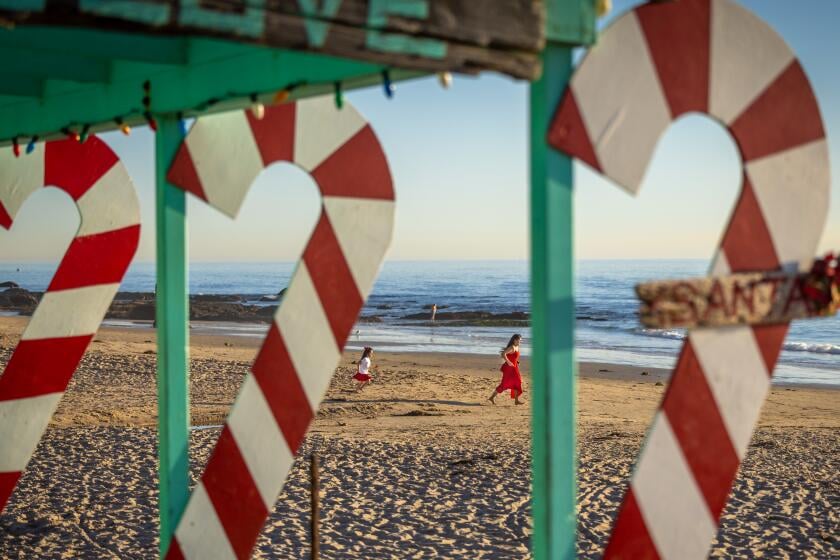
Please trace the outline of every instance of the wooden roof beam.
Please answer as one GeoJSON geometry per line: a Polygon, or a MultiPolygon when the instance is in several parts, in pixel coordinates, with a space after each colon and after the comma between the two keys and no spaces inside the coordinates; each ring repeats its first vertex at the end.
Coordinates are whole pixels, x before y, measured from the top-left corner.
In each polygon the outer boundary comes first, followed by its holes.
{"type": "Polygon", "coordinates": [[[133,33],[125,32],[111,32],[92,30],[80,41],[80,33],[75,29],[55,27],[30,26],[22,26],[11,30],[0,30],[0,47],[26,48],[30,52],[42,52],[71,54],[89,58],[149,63],[163,65],[182,65],[188,63],[188,39],[177,37],[150,37],[143,42],[143,48],[139,50],[133,33]],[[56,51],[56,45],[60,45],[60,50],[56,51]]]}
{"type": "Polygon", "coordinates": [[[66,53],[55,52],[29,51],[25,57],[21,55],[20,49],[11,47],[0,47],[0,57],[3,61],[2,65],[4,75],[17,75],[40,79],[51,78],[86,83],[108,83],[111,74],[110,65],[107,61],[101,59],[89,58],[66,53]]]}
{"type": "Polygon", "coordinates": [[[37,98],[42,96],[44,91],[44,81],[30,76],[18,75],[4,71],[4,78],[0,83],[0,96],[23,97],[28,97],[37,98]]]}

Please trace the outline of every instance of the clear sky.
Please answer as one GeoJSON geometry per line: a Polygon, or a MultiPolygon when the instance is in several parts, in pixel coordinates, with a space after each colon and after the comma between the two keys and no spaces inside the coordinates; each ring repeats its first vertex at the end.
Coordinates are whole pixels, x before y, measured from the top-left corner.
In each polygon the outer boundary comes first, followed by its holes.
{"type": "MultiPolygon", "coordinates": [[[[371,122],[385,148],[391,166],[398,197],[397,224],[389,258],[397,260],[453,259],[525,259],[528,251],[527,84],[490,74],[478,78],[455,76],[453,88],[444,91],[433,78],[397,84],[394,99],[387,100],[379,87],[348,93],[347,97],[371,122]]],[[[709,258],[721,234],[740,186],[740,162],[733,142],[721,126],[702,116],[691,115],[676,122],[661,140],[638,197],[634,198],[580,164],[576,164],[576,256],[580,258],[709,258]]],[[[192,261],[245,261],[294,260],[299,256],[318,213],[318,200],[314,184],[304,172],[288,164],[278,164],[263,172],[248,197],[236,222],[194,199],[188,203],[192,261]]],[[[817,93],[828,133],[833,174],[831,211],[820,250],[840,249],[840,39],[840,3],[835,0],[741,0],[778,30],[798,55],[817,93]]],[[[68,197],[54,189],[46,189],[31,197],[21,212],[12,231],[0,234],[0,260],[52,261],[59,258],[76,229],[78,220],[68,197]]],[[[144,229],[138,259],[154,260],[153,137],[148,129],[135,129],[129,138],[113,132],[103,137],[125,161],[140,193],[144,229]]],[[[638,1],[617,0],[607,21],[638,1]]]]}

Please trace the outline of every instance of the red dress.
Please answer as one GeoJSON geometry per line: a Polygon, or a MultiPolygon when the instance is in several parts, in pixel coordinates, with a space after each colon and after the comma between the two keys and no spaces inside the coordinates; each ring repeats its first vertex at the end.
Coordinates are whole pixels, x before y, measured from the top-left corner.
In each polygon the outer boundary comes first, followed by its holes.
{"type": "Polygon", "coordinates": [[[515,365],[511,366],[506,362],[499,368],[503,375],[500,383],[496,389],[496,393],[501,393],[509,388],[511,392],[511,398],[516,398],[522,394],[522,381],[518,366],[519,362],[519,351],[514,351],[506,354],[506,359],[515,365]]]}

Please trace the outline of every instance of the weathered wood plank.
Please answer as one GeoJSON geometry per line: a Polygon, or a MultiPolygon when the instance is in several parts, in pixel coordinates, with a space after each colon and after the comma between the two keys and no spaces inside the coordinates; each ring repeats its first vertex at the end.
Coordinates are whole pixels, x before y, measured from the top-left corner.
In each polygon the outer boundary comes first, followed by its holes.
{"type": "Polygon", "coordinates": [[[442,70],[471,73],[483,70],[494,70],[519,78],[534,79],[540,70],[538,54],[545,44],[544,27],[545,12],[542,0],[206,0],[197,3],[180,0],[129,0],[117,3],[80,3],[74,0],[55,0],[38,8],[20,9],[0,8],[0,19],[7,25],[83,26],[128,31],[187,36],[212,36],[282,48],[313,51],[409,69],[442,70]]]}
{"type": "Polygon", "coordinates": [[[641,302],[639,311],[641,323],[648,328],[703,327],[748,324],[752,325],[784,323],[794,319],[835,315],[840,304],[840,289],[809,273],[797,274],[787,274],[779,272],[740,273],[723,277],[649,282],[637,285],[636,292],[641,302]],[[814,289],[822,296],[814,297],[814,289]]]}

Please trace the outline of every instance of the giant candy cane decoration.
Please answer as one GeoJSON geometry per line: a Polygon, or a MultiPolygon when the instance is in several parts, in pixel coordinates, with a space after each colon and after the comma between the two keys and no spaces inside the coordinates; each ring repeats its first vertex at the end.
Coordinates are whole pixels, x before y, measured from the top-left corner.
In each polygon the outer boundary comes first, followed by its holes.
{"type": "MultiPolygon", "coordinates": [[[[820,114],[813,92],[799,62],[784,41],[756,16],[729,0],[684,0],[643,5],[615,21],[577,69],[550,128],[549,142],[555,147],[582,160],[632,192],[636,192],[659,137],[674,119],[687,112],[704,112],[721,122],[735,139],[743,161],[743,188],[712,265],[712,274],[790,268],[804,270],[814,255],[826,219],[829,189],[828,153],[820,114]]],[[[715,536],[722,510],[757,421],[787,329],[785,324],[774,326],[740,326],[692,330],[682,350],[660,410],[656,414],[606,551],[605,558],[661,558],[681,560],[705,557],[715,536]]]]}
{"type": "Polygon", "coordinates": [[[373,130],[350,105],[338,111],[330,98],[317,98],[269,108],[259,121],[246,112],[235,112],[199,119],[183,143],[168,176],[170,181],[234,217],[255,178],[268,165],[277,161],[291,161],[310,173],[322,194],[322,212],[254,364],[239,393],[201,479],[190,498],[166,558],[247,558],[282,488],[296,452],[328,386],[346,340],[369,292],[392,236],[394,196],[388,163],[373,130]]]}
{"type": "Polygon", "coordinates": [[[79,229],[25,330],[0,379],[0,509],[5,506],[22,472],[34,451],[77,366],[106,313],[137,247],[140,229],[139,206],[134,188],[124,166],[107,145],[96,137],[91,137],[84,144],[71,140],[54,141],[38,145],[33,153],[18,159],[13,158],[10,150],[0,151],[0,226],[10,228],[14,217],[30,194],[44,186],[55,186],[66,192],[75,202],[81,217],[79,229]]]}

